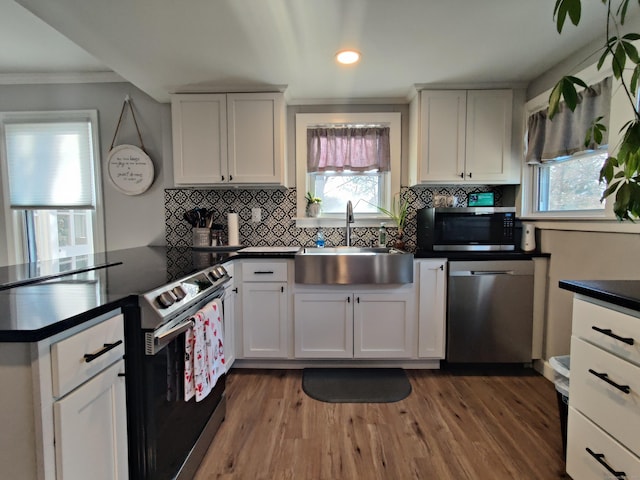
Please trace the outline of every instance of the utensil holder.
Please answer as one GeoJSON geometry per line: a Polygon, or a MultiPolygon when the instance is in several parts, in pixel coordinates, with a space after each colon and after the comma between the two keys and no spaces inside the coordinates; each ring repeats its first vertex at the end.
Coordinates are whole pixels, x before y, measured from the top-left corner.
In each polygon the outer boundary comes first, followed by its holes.
{"type": "Polygon", "coordinates": [[[210,246],[210,229],[206,228],[193,228],[192,231],[193,237],[193,241],[192,245],[195,247],[203,247],[210,246]]]}

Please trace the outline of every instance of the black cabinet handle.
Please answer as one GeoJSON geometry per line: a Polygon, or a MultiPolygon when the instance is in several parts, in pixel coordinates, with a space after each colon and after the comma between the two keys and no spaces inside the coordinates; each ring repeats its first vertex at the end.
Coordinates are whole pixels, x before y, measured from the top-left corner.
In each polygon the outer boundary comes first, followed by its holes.
{"type": "Polygon", "coordinates": [[[441,266],[439,267],[442,272],[444,270],[444,266],[443,265],[439,265],[441,266]]]}
{"type": "Polygon", "coordinates": [[[350,303],[351,299],[351,297],[347,297],[347,302],[350,303]]]}
{"type": "Polygon", "coordinates": [[[469,172],[468,176],[470,177],[468,178],[472,178],[472,172],[469,172]]]}
{"type": "Polygon", "coordinates": [[[285,287],[281,286],[281,293],[284,293],[284,288],[285,287]]]}
{"type": "Polygon", "coordinates": [[[623,471],[617,471],[607,464],[607,463],[604,459],[605,455],[600,453],[596,453],[592,451],[589,447],[586,447],[586,451],[600,464],[611,474],[615,476],[616,479],[621,480],[626,479],[626,473],[623,471]]]}
{"type": "Polygon", "coordinates": [[[254,274],[258,275],[265,274],[274,274],[274,271],[254,271],[254,274]]]}
{"type": "Polygon", "coordinates": [[[88,363],[103,355],[109,351],[115,348],[124,342],[121,340],[117,340],[119,341],[109,344],[104,344],[102,349],[96,353],[90,354],[85,354],[84,357],[85,362],[88,363]]]}
{"type": "Polygon", "coordinates": [[[461,177],[459,178],[464,178],[464,172],[463,172],[459,175],[461,177]]]}
{"type": "Polygon", "coordinates": [[[358,305],[360,302],[360,297],[358,297],[356,298],[358,305]]]}
{"type": "Polygon", "coordinates": [[[225,180],[225,176],[223,174],[221,177],[222,182],[223,181],[225,180]]]}
{"type": "Polygon", "coordinates": [[[592,325],[592,329],[598,332],[610,337],[627,344],[630,345],[634,345],[634,340],[633,338],[629,338],[621,337],[613,333],[611,329],[603,329],[592,325]]]}
{"type": "Polygon", "coordinates": [[[117,376],[120,377],[124,377],[127,375],[124,373],[118,373],[117,376]]]}
{"type": "Polygon", "coordinates": [[[233,179],[232,175],[229,175],[229,180],[232,181],[233,179]]]}
{"type": "Polygon", "coordinates": [[[587,370],[595,376],[609,384],[613,386],[621,391],[626,394],[630,394],[630,387],[627,385],[620,385],[608,378],[608,375],[605,373],[601,373],[597,372],[592,369],[587,370]]]}
{"type": "Polygon", "coordinates": [[[238,293],[238,288],[237,287],[231,290],[235,293],[238,293]]]}

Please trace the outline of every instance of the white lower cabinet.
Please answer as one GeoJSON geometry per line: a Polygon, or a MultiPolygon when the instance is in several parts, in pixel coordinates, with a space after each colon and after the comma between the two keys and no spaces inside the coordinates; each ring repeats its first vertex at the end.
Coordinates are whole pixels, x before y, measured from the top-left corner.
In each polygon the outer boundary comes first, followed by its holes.
{"type": "Polygon", "coordinates": [[[288,270],[289,262],[274,260],[267,261],[253,260],[244,260],[242,264],[242,336],[243,358],[289,358],[289,330],[288,326],[289,316],[288,270]]]}
{"type": "Polygon", "coordinates": [[[446,269],[447,259],[430,259],[428,260],[417,260],[415,264],[419,271],[418,336],[418,356],[422,358],[445,359],[446,305],[446,288],[447,276],[446,269]]]}
{"type": "Polygon", "coordinates": [[[353,306],[351,295],[342,293],[309,293],[307,294],[296,294],[294,300],[295,358],[353,358],[353,306]]]}
{"type": "Polygon", "coordinates": [[[622,478],[631,480],[640,477],[640,459],[625,448],[613,438],[583,415],[572,407],[570,407],[567,437],[567,471],[574,480],[596,480],[622,478]],[[620,473],[624,472],[624,476],[616,477],[611,471],[620,473]]]}
{"type": "Polygon", "coordinates": [[[338,291],[334,292],[301,293],[295,294],[294,303],[295,358],[371,358],[409,358],[415,355],[415,298],[411,290],[399,293],[338,291]]]}
{"type": "Polygon", "coordinates": [[[243,287],[243,298],[242,302],[244,335],[243,337],[244,358],[287,358],[287,284],[278,282],[270,283],[244,283],[243,287]]]}
{"type": "Polygon", "coordinates": [[[414,295],[407,293],[393,293],[389,294],[373,293],[354,294],[354,358],[412,358],[415,354],[414,340],[415,336],[415,302],[414,295]]]}
{"type": "Polygon", "coordinates": [[[638,432],[640,428],[640,403],[638,393],[640,389],[640,357],[637,346],[640,339],[640,313],[585,297],[576,294],[573,304],[571,351],[571,371],[567,433],[567,454],[566,465],[567,473],[575,480],[599,480],[605,478],[640,478],[640,447],[638,432]]]}
{"type": "Polygon", "coordinates": [[[27,480],[122,480],[128,478],[127,427],[127,416],[124,369],[124,339],[123,316],[118,309],[40,341],[31,343],[0,343],[0,383],[3,387],[0,420],[3,429],[0,435],[0,478],[27,480]]]}
{"type": "Polygon", "coordinates": [[[127,445],[126,404],[124,370],[124,360],[120,360],[67,395],[54,403],[54,427],[56,442],[56,478],[67,480],[111,480],[128,478],[127,445]]]}

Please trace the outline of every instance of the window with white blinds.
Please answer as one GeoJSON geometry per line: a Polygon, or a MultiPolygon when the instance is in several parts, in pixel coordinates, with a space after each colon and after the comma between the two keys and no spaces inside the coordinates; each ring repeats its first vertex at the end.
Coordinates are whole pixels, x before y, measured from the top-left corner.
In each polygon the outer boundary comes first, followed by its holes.
{"type": "Polygon", "coordinates": [[[39,122],[15,120],[9,120],[4,123],[8,183],[10,206],[14,209],[82,208],[87,209],[95,207],[92,123],[89,118],[81,118],[71,121],[43,121],[39,122]]]}
{"type": "Polygon", "coordinates": [[[94,109],[71,111],[29,112],[0,112],[0,156],[2,160],[3,194],[5,206],[5,222],[8,234],[7,252],[17,263],[77,257],[104,250],[104,233],[101,201],[97,113],[94,109]]]}

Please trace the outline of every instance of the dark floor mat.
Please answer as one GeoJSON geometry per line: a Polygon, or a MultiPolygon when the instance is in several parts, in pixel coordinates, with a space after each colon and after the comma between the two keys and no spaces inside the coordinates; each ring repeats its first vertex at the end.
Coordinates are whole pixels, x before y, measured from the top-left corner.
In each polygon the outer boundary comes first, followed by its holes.
{"type": "Polygon", "coordinates": [[[399,401],[407,397],[411,392],[411,385],[405,371],[400,368],[305,368],[303,372],[302,385],[304,392],[310,397],[320,401],[332,403],[386,403],[399,401]]]}

